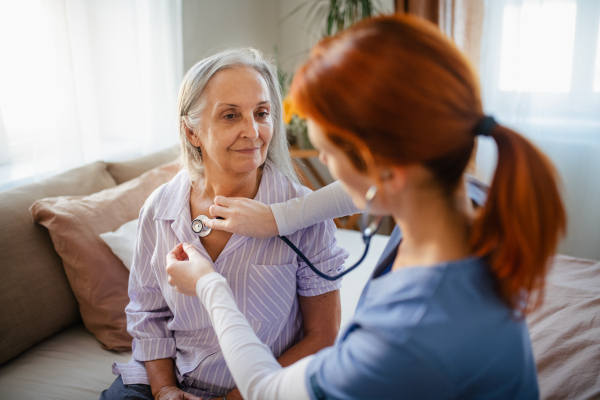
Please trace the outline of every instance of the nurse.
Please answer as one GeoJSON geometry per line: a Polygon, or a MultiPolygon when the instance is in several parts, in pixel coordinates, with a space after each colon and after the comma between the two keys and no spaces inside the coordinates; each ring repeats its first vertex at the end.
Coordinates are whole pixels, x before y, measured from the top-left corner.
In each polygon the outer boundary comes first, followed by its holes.
{"type": "MultiPolygon", "coordinates": [[[[566,217],[558,190],[556,173],[549,160],[524,137],[483,115],[478,80],[466,58],[435,26],[417,18],[397,15],[371,19],[318,44],[295,76],[290,93],[298,111],[308,118],[309,137],[338,183],[329,189],[329,204],[346,199],[338,192],[341,186],[357,209],[365,209],[365,195],[372,185],[378,187],[370,212],[377,215],[392,215],[399,228],[365,288],[352,321],[334,345],[282,369],[266,346],[260,341],[238,308],[226,280],[212,269],[212,264],[184,242],[174,248],[166,258],[170,284],[183,294],[198,297],[209,314],[226,361],[244,399],[454,399],[487,398],[536,399],[540,396],[525,314],[539,306],[549,260],[565,227],[566,217]],[[491,136],[498,146],[498,164],[485,206],[475,212],[470,205],[464,174],[477,135],[491,136]]],[[[243,227],[245,211],[258,207],[255,203],[226,198],[216,214],[243,227]]],[[[306,204],[310,210],[301,216],[330,213],[330,207],[306,204]]],[[[263,234],[273,233],[273,218],[263,234]]]]}

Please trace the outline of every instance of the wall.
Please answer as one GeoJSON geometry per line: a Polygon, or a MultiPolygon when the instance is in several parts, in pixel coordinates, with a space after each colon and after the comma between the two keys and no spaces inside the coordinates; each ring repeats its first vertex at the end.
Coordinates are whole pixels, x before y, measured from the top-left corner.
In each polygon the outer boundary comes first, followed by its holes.
{"type": "Polygon", "coordinates": [[[231,0],[182,0],[182,14],[184,61],[184,72],[190,69],[195,63],[208,56],[230,47],[249,46],[255,47],[265,53],[273,53],[274,46],[278,43],[279,0],[253,0],[249,1],[231,0]]]}
{"type": "MultiPolygon", "coordinates": [[[[289,73],[294,71],[303,61],[307,56],[310,49],[320,38],[320,33],[321,25],[309,32],[309,24],[306,20],[306,14],[310,5],[305,6],[292,16],[285,19],[279,26],[279,40],[278,44],[279,50],[279,59],[283,70],[289,73]]],[[[293,10],[306,2],[302,0],[279,0],[279,15],[281,21],[293,10]]],[[[375,0],[376,7],[384,13],[391,13],[394,9],[394,0],[375,0]]]]}
{"type": "MultiPolygon", "coordinates": [[[[182,13],[184,60],[184,70],[186,71],[202,58],[232,46],[252,46],[265,53],[274,55],[275,46],[277,49],[277,57],[283,69],[289,73],[299,66],[306,57],[310,48],[319,38],[319,31],[308,32],[307,23],[305,17],[308,6],[302,8],[290,17],[289,13],[307,1],[304,0],[182,0],[182,13]]],[[[394,9],[393,0],[382,0],[377,2],[381,11],[390,12],[394,9]]]]}

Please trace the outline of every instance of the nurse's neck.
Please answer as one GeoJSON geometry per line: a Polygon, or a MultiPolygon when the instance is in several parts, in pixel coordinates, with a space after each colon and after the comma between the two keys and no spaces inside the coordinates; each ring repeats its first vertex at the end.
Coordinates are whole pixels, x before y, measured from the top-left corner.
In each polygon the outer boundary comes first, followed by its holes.
{"type": "Polygon", "coordinates": [[[403,237],[392,270],[410,266],[432,266],[445,262],[461,260],[472,255],[470,244],[471,223],[474,213],[471,203],[467,195],[466,183],[462,182],[454,193],[448,194],[433,185],[411,184],[400,194],[391,211],[394,219],[402,231],[403,237]]]}
{"type": "Polygon", "coordinates": [[[262,176],[262,168],[246,172],[225,171],[215,167],[206,165],[204,176],[204,190],[207,196],[214,200],[215,196],[219,195],[227,197],[239,197],[254,198],[258,190],[260,184],[260,180],[262,176]]]}

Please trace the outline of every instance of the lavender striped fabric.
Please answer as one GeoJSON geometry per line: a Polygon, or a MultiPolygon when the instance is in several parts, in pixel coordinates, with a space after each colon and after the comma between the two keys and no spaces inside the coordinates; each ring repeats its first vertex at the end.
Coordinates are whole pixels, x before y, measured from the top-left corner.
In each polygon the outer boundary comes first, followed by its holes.
{"type": "MultiPolygon", "coordinates": [[[[177,379],[186,391],[201,397],[212,397],[228,393],[235,385],[222,355],[208,315],[198,298],[185,296],[176,292],[168,283],[165,268],[167,253],[178,243],[187,241],[210,260],[197,235],[190,228],[191,219],[189,203],[190,187],[187,172],[183,169],[173,180],[157,189],[149,198],[141,211],[137,241],[129,284],[130,302],[126,309],[129,331],[133,338],[133,356],[128,364],[117,363],[113,364],[113,373],[122,375],[124,384],[149,384],[143,362],[163,358],[175,358],[177,379]]],[[[284,242],[277,238],[259,239],[240,236],[234,234],[214,264],[216,271],[225,277],[234,294],[237,305],[261,340],[269,346],[276,358],[303,338],[302,319],[297,296],[313,296],[340,289],[341,281],[329,282],[317,277],[284,242]]],[[[334,224],[331,220],[296,232],[288,237],[320,270],[328,274],[341,272],[347,253],[336,245],[334,224]]],[[[291,182],[267,160],[256,199],[266,204],[281,202],[304,195],[309,189],[291,182]]]]}

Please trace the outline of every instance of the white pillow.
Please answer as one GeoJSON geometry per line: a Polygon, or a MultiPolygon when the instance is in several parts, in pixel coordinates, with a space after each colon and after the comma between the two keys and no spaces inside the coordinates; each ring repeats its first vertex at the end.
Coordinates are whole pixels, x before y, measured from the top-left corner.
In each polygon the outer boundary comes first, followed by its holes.
{"type": "Polygon", "coordinates": [[[129,271],[131,268],[133,257],[138,224],[138,219],[135,219],[126,223],[119,227],[116,231],[103,233],[99,235],[104,242],[109,246],[112,251],[123,263],[129,271]]]}

